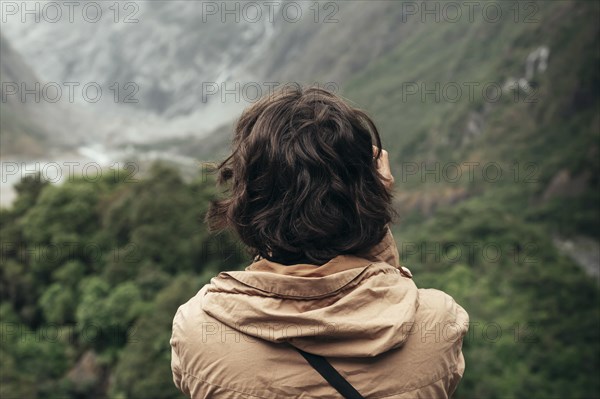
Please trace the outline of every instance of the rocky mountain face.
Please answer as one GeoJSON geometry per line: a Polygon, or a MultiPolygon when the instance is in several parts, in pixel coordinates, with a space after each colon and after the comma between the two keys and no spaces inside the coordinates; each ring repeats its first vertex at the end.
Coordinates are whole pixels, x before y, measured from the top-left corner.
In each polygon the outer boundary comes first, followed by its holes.
{"type": "Polygon", "coordinates": [[[21,52],[26,63],[32,66],[43,84],[59,85],[66,94],[68,82],[75,82],[74,101],[60,100],[71,109],[87,109],[94,119],[92,137],[107,145],[121,145],[128,142],[144,142],[180,136],[203,137],[220,125],[233,119],[245,105],[278,85],[289,82],[330,84],[329,88],[337,90],[353,75],[394,46],[406,25],[394,23],[401,10],[388,1],[368,2],[278,2],[256,5],[177,1],[151,1],[118,4],[98,3],[100,7],[75,7],[69,17],[66,8],[61,9],[64,17],[52,22],[53,11],[39,6],[38,15],[17,13],[5,16],[3,35],[21,52]],[[94,95],[100,89],[102,97],[96,102],[94,95]]]}
{"type": "MultiPolygon", "coordinates": [[[[92,132],[93,140],[107,144],[123,144],[129,141],[152,139],[182,132],[199,134],[208,130],[223,118],[223,104],[208,110],[209,103],[203,93],[214,87],[215,82],[231,79],[231,74],[248,48],[258,46],[268,32],[264,24],[220,23],[202,23],[202,9],[193,2],[132,2],[117,6],[100,2],[101,8],[95,11],[101,17],[90,19],[91,11],[74,10],[72,21],[65,17],[51,24],[42,7],[36,17],[29,15],[23,23],[19,15],[8,17],[2,31],[8,39],[22,54],[26,62],[34,68],[42,84],[58,85],[66,93],[68,81],[75,86],[73,100],[63,97],[59,100],[70,109],[86,109],[96,123],[92,132]],[[86,86],[92,94],[83,93],[86,86]]],[[[231,106],[237,110],[239,103],[231,106]]]]}
{"type": "Polygon", "coordinates": [[[41,149],[35,142],[41,138],[39,132],[40,127],[29,121],[32,119],[29,111],[25,104],[20,101],[19,96],[8,95],[8,92],[16,92],[18,85],[22,82],[33,82],[38,81],[31,69],[27,66],[19,55],[12,49],[3,36],[0,36],[0,78],[2,82],[14,82],[10,85],[3,83],[0,89],[0,93],[2,97],[2,106],[0,109],[0,128],[2,132],[0,139],[1,144],[0,148],[4,156],[5,148],[13,147],[12,149],[22,148],[28,145],[34,147],[29,149],[34,153],[41,154],[41,149]]]}
{"type": "Polygon", "coordinates": [[[94,121],[97,116],[84,108],[68,103],[68,88],[41,79],[36,71],[8,41],[5,36],[0,35],[0,90],[1,102],[0,139],[1,145],[0,154],[6,159],[25,161],[36,159],[49,159],[69,151],[73,151],[89,138],[89,133],[94,131],[94,121]]]}
{"type": "Polygon", "coordinates": [[[50,122],[53,118],[50,107],[35,99],[41,97],[41,89],[35,87],[35,83],[40,81],[36,75],[17,52],[16,53],[3,36],[0,36],[0,79],[2,83],[0,90],[1,99],[0,118],[1,141],[0,151],[3,156],[9,156],[18,153],[25,155],[36,156],[43,155],[43,145],[49,142],[53,135],[56,139],[62,129],[56,129],[50,122]],[[24,95],[22,91],[24,87],[31,89],[24,95]]]}

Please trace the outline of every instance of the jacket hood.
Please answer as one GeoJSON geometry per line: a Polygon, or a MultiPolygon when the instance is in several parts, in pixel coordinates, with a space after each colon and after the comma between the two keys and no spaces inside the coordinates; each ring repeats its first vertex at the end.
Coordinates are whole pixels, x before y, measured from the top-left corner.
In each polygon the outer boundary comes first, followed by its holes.
{"type": "Polygon", "coordinates": [[[302,264],[287,266],[264,259],[257,260],[243,271],[222,272],[206,286],[202,304],[203,311],[230,328],[250,336],[277,343],[287,342],[307,352],[330,357],[372,357],[401,346],[410,335],[418,305],[418,291],[406,268],[389,264],[397,261],[397,251],[390,257],[389,243],[382,242],[378,254],[362,256],[341,255],[321,266],[302,264]]]}

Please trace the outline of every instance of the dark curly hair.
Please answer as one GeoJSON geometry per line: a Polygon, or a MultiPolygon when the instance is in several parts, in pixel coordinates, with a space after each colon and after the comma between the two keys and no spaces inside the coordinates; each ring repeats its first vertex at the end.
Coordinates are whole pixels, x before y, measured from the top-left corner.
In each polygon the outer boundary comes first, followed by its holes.
{"type": "Polygon", "coordinates": [[[380,155],[381,141],[377,128],[365,112],[350,106],[339,97],[323,89],[287,86],[260,100],[245,110],[236,124],[232,146],[232,154],[217,166],[217,184],[227,183],[226,198],[211,202],[206,218],[211,230],[233,228],[248,247],[251,254],[286,264],[303,263],[322,264],[341,254],[358,254],[371,248],[382,240],[394,215],[391,204],[392,194],[384,184],[376,166],[380,155]]]}

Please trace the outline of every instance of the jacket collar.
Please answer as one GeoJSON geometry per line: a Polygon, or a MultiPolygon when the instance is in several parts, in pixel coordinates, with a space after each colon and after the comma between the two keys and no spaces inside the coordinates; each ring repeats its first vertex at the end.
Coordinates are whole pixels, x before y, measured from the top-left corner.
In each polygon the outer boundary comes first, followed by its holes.
{"type": "Polygon", "coordinates": [[[312,298],[330,295],[359,278],[370,265],[376,264],[380,267],[392,269],[400,269],[401,274],[408,275],[399,264],[399,258],[397,249],[389,228],[386,235],[382,241],[363,254],[351,255],[340,255],[321,265],[307,264],[285,265],[263,258],[259,257],[243,271],[229,272],[222,273],[246,285],[261,291],[281,296],[312,298]]]}
{"type": "Polygon", "coordinates": [[[359,257],[350,255],[341,255],[332,259],[328,262],[322,265],[308,264],[304,263],[293,265],[286,265],[282,264],[262,258],[258,259],[245,269],[247,271],[255,271],[268,272],[283,275],[303,277],[322,277],[347,270],[366,266],[371,263],[369,260],[359,257]]]}
{"type": "Polygon", "coordinates": [[[261,259],[253,263],[243,271],[222,272],[221,276],[227,276],[255,289],[278,296],[292,298],[314,298],[327,296],[333,294],[354,281],[359,281],[362,274],[373,262],[362,258],[350,255],[340,255],[321,266],[306,264],[301,264],[288,266],[276,263],[265,259],[261,259]]]}

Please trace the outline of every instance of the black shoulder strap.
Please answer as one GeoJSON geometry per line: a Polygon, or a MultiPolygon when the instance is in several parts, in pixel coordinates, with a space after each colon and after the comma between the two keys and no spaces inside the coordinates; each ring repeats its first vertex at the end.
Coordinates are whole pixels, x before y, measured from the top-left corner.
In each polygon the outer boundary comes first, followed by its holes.
{"type": "Polygon", "coordinates": [[[295,348],[307,361],[322,377],[346,399],[364,399],[364,397],[341,375],[339,373],[325,358],[321,356],[308,353],[298,348],[295,348]]]}

